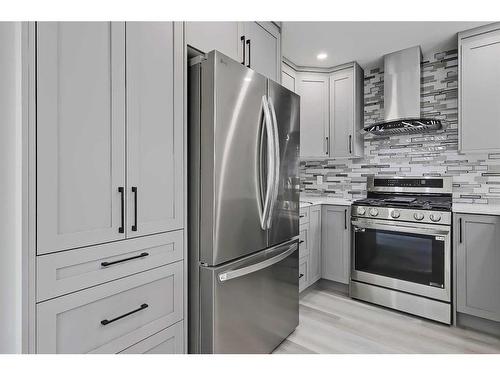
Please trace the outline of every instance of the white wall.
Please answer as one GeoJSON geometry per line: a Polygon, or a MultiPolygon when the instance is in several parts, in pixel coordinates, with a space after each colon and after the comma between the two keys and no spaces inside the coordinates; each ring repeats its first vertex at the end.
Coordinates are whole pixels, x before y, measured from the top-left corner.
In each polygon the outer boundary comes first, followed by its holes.
{"type": "Polygon", "coordinates": [[[21,352],[22,313],[21,308],[22,295],[21,291],[22,283],[21,262],[22,256],[21,245],[22,172],[22,153],[21,70],[21,22],[0,22],[0,353],[17,353],[21,352]]]}

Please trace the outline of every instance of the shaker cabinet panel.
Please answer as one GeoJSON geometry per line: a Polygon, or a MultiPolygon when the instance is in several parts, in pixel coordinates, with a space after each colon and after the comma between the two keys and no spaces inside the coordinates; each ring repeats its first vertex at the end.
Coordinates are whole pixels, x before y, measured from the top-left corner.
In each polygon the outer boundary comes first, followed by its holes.
{"type": "Polygon", "coordinates": [[[63,353],[117,353],[169,326],[183,319],[183,262],[181,261],[104,284],[37,304],[37,352],[50,354],[63,353]]]}
{"type": "Polygon", "coordinates": [[[207,53],[215,49],[237,61],[242,61],[244,41],[241,41],[241,26],[240,22],[186,22],[186,43],[202,52],[207,53]]]}
{"type": "Polygon", "coordinates": [[[294,71],[289,66],[283,63],[282,68],[282,75],[281,82],[282,86],[283,86],[291,91],[296,92],[296,75],[294,71]]]}
{"type": "Polygon", "coordinates": [[[457,311],[500,322],[500,216],[474,215],[456,215],[455,221],[456,275],[456,285],[457,311]]]}
{"type": "Polygon", "coordinates": [[[126,26],[126,40],[127,118],[127,210],[128,214],[127,237],[133,237],[180,229],[183,222],[183,167],[183,77],[184,79],[182,25],[174,22],[128,22],[126,26]]]}
{"type": "Polygon", "coordinates": [[[322,278],[345,284],[349,284],[350,272],[350,208],[343,206],[328,206],[323,206],[321,226],[322,224],[322,278]]]}
{"type": "Polygon", "coordinates": [[[297,76],[297,92],[300,96],[300,153],[301,157],[323,157],[328,156],[329,98],[329,88],[328,75],[320,74],[299,73],[297,76]]]}
{"type": "Polygon", "coordinates": [[[280,31],[276,26],[269,22],[244,22],[244,32],[246,53],[245,54],[247,66],[268,78],[278,82],[281,80],[281,60],[280,31]]]}
{"type": "Polygon", "coordinates": [[[184,354],[184,342],[183,335],[184,337],[183,322],[181,321],[168,328],[167,328],[128,348],[120,352],[120,354],[184,354]]]}
{"type": "Polygon", "coordinates": [[[330,132],[329,153],[331,157],[348,158],[354,158],[363,156],[364,152],[364,141],[360,131],[364,125],[364,74],[362,69],[355,62],[352,67],[347,68],[333,72],[330,76],[330,104],[329,108],[330,114],[330,132]]]}
{"type": "Polygon", "coordinates": [[[354,123],[354,96],[353,73],[353,69],[347,69],[332,73],[330,77],[330,156],[333,157],[339,156],[344,157],[352,154],[352,139],[354,123]]]}
{"type": "Polygon", "coordinates": [[[477,152],[500,151],[500,146],[500,96],[500,29],[459,40],[459,147],[462,152],[477,152]]]}
{"type": "Polygon", "coordinates": [[[125,28],[123,23],[105,22],[39,22],[37,26],[37,83],[36,88],[37,110],[36,154],[37,162],[37,253],[41,254],[116,240],[124,238],[121,219],[122,203],[118,188],[125,186],[125,95],[125,28]]]}

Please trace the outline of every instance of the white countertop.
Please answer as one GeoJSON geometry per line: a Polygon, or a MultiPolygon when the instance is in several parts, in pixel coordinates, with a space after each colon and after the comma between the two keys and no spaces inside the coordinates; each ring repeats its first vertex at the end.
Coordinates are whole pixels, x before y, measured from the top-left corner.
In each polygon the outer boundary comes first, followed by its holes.
{"type": "Polygon", "coordinates": [[[496,215],[500,215],[500,205],[484,204],[457,203],[453,203],[452,207],[452,211],[458,213],[481,214],[496,215]]]}
{"type": "Polygon", "coordinates": [[[317,196],[313,196],[304,194],[300,194],[300,208],[316,205],[326,204],[327,205],[333,205],[350,206],[353,201],[346,199],[336,198],[317,196]]]}

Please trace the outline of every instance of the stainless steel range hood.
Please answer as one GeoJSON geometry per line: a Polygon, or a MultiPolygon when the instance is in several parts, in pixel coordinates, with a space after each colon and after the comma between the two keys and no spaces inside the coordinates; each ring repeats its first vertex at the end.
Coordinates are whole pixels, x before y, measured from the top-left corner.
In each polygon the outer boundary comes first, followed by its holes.
{"type": "Polygon", "coordinates": [[[364,132],[377,135],[386,135],[410,133],[418,133],[441,128],[441,122],[435,119],[421,118],[420,113],[421,55],[420,47],[418,46],[388,54],[384,56],[384,121],[376,124],[370,125],[364,128],[364,132]]]}

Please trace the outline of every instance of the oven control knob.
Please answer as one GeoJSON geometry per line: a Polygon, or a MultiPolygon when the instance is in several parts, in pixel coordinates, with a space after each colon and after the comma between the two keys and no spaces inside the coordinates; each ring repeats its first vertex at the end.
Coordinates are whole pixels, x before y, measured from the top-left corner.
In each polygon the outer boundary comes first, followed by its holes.
{"type": "Polygon", "coordinates": [[[414,218],[419,221],[423,220],[424,216],[424,214],[419,212],[418,212],[414,214],[414,218]]]}
{"type": "Polygon", "coordinates": [[[361,215],[365,215],[366,211],[367,210],[363,207],[358,207],[357,210],[357,214],[361,215]]]}
{"type": "Polygon", "coordinates": [[[435,222],[439,222],[441,219],[441,215],[439,214],[431,214],[430,217],[431,221],[435,222]]]}
{"type": "Polygon", "coordinates": [[[378,214],[378,210],[375,208],[371,208],[369,212],[371,216],[377,216],[378,214]]]}
{"type": "Polygon", "coordinates": [[[400,216],[400,212],[396,210],[393,210],[391,213],[391,217],[395,219],[399,218],[400,216]]]}

